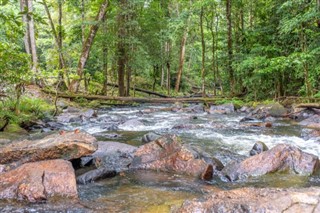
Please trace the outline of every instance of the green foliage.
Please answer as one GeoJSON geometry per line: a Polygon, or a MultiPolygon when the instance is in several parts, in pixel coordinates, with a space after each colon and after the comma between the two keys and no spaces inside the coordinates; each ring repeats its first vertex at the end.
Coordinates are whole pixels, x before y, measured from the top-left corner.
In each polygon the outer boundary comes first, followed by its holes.
{"type": "Polygon", "coordinates": [[[11,121],[10,122],[10,123],[17,124],[19,125],[28,121],[43,118],[43,117],[53,113],[55,109],[53,105],[48,103],[41,99],[36,99],[27,97],[23,97],[20,102],[18,109],[17,108],[15,112],[16,102],[16,100],[12,99],[8,99],[4,101],[0,102],[0,118],[11,121]],[[20,111],[17,115],[16,111],[20,111]]]}

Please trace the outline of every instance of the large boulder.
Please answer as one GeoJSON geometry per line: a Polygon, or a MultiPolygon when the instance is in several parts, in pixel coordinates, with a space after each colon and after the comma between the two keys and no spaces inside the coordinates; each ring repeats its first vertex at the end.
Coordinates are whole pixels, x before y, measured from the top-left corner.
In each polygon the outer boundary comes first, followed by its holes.
{"type": "Polygon", "coordinates": [[[278,103],[272,103],[274,104],[263,105],[257,106],[255,110],[254,110],[246,116],[247,119],[251,118],[252,119],[256,119],[263,120],[269,117],[282,117],[286,115],[287,113],[287,109],[280,104],[278,103]]]}
{"type": "Polygon", "coordinates": [[[213,165],[207,162],[205,158],[198,152],[190,147],[183,145],[178,137],[174,135],[166,135],[154,141],[144,145],[138,148],[134,155],[134,158],[131,164],[130,168],[135,169],[146,169],[169,172],[173,172],[182,174],[186,174],[208,180],[212,178],[212,175],[214,171],[213,165]]]}
{"type": "Polygon", "coordinates": [[[90,135],[91,134],[75,131],[73,132],[62,132],[53,134],[39,140],[29,141],[31,140],[24,140],[17,142],[12,142],[0,148],[0,164],[7,164],[10,169],[20,165],[27,162],[33,162],[42,160],[55,159],[60,159],[69,160],[79,158],[86,155],[92,154],[96,149],[95,141],[96,143],[96,138],[90,135]]]}
{"type": "Polygon", "coordinates": [[[84,160],[86,162],[91,161],[96,169],[89,171],[77,177],[77,182],[80,184],[84,184],[109,177],[113,177],[119,173],[128,170],[129,166],[131,163],[133,158],[133,154],[137,148],[133,146],[117,142],[98,142],[98,150],[92,154],[91,159],[86,157],[84,160]]]}
{"type": "Polygon", "coordinates": [[[177,212],[180,213],[215,212],[235,212],[239,213],[256,212],[298,212],[311,213],[320,212],[320,187],[311,187],[313,188],[293,189],[295,188],[286,189],[251,188],[241,188],[228,191],[220,191],[201,198],[185,201],[182,206],[177,212]]]}
{"type": "Polygon", "coordinates": [[[298,148],[290,145],[280,144],[269,150],[253,156],[248,158],[241,162],[234,162],[226,165],[222,171],[223,175],[229,179],[230,181],[234,181],[239,179],[243,179],[249,176],[257,176],[277,172],[287,172],[295,174],[304,175],[311,175],[319,171],[320,163],[318,157],[314,155],[306,153],[302,151],[298,148]]]}
{"type": "Polygon", "coordinates": [[[9,199],[26,200],[30,202],[34,202],[46,200],[51,197],[65,197],[76,198],[78,197],[74,170],[70,162],[65,160],[57,159],[58,160],[40,161],[41,162],[28,163],[8,172],[0,174],[0,199],[9,199]]]}

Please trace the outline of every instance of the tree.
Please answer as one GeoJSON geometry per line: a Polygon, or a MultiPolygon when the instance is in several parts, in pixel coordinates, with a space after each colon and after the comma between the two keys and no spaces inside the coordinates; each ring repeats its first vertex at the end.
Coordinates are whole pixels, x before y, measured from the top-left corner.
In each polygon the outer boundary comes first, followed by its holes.
{"type": "Polygon", "coordinates": [[[232,1],[230,0],[226,0],[226,9],[227,27],[227,41],[228,55],[227,68],[229,75],[230,90],[231,96],[233,96],[235,92],[235,83],[234,74],[232,66],[233,54],[233,49],[232,42],[233,44],[232,35],[232,24],[231,15],[232,1]]]}
{"type": "Polygon", "coordinates": [[[80,81],[82,80],[83,76],[83,70],[87,61],[89,57],[90,50],[92,46],[94,39],[99,28],[99,24],[104,18],[106,14],[107,8],[109,4],[109,0],[104,0],[100,7],[100,8],[95,20],[97,22],[91,26],[90,31],[82,48],[80,58],[78,63],[77,72],[79,79],[75,79],[71,81],[70,87],[71,91],[76,92],[79,90],[80,81]]]}

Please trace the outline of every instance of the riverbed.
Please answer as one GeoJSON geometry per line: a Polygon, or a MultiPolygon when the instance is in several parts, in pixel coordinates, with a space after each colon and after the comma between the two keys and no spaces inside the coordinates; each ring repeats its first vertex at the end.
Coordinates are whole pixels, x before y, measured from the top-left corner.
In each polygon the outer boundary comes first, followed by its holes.
{"type": "MultiPolygon", "coordinates": [[[[142,145],[141,139],[143,135],[149,132],[154,132],[158,134],[175,134],[182,138],[182,142],[202,150],[219,159],[224,165],[233,160],[249,157],[249,152],[255,142],[262,141],[270,148],[278,144],[283,143],[294,145],[306,152],[320,156],[319,139],[306,139],[302,137],[306,129],[298,125],[294,121],[286,119],[278,119],[272,120],[272,128],[247,125],[239,121],[246,115],[244,113],[216,114],[210,114],[206,112],[196,112],[180,110],[173,111],[169,110],[172,105],[142,105],[135,107],[108,107],[99,109],[96,117],[76,122],[65,124],[63,128],[67,130],[79,129],[93,135],[100,141],[115,141],[136,146],[142,145]]],[[[47,212],[64,211],[68,208],[68,212],[170,212],[179,207],[184,200],[200,197],[208,192],[223,189],[230,189],[248,186],[259,187],[297,187],[320,186],[320,180],[319,176],[308,177],[283,174],[274,174],[250,178],[245,181],[231,182],[224,182],[218,179],[214,179],[210,181],[203,181],[188,176],[152,171],[130,171],[115,177],[80,186],[78,186],[80,200],[73,204],[65,203],[54,206],[49,204],[39,204],[26,206],[19,204],[0,203],[0,210],[8,212],[47,212]]]]}

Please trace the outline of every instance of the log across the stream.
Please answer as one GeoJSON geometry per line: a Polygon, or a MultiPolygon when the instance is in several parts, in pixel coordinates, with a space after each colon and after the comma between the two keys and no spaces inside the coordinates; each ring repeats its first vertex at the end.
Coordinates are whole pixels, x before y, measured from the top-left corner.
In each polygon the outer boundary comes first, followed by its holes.
{"type": "MultiPolygon", "coordinates": [[[[161,94],[156,92],[143,89],[139,88],[136,88],[130,87],[131,90],[134,90],[144,93],[151,95],[159,96],[160,97],[164,98],[168,98],[171,97],[163,94],[161,94]]],[[[117,84],[107,83],[108,86],[114,87],[118,87],[118,85],[117,84]]]]}
{"type": "Polygon", "coordinates": [[[144,103],[173,103],[177,102],[192,103],[204,102],[209,103],[213,103],[220,100],[226,100],[227,98],[216,97],[216,98],[212,97],[208,98],[199,97],[191,98],[152,98],[132,97],[117,97],[111,96],[95,95],[77,94],[57,93],[54,91],[46,90],[42,90],[45,92],[53,95],[57,95],[58,97],[65,98],[72,98],[70,99],[79,98],[84,98],[90,100],[95,100],[116,101],[129,103],[131,102],[144,103]]]}

